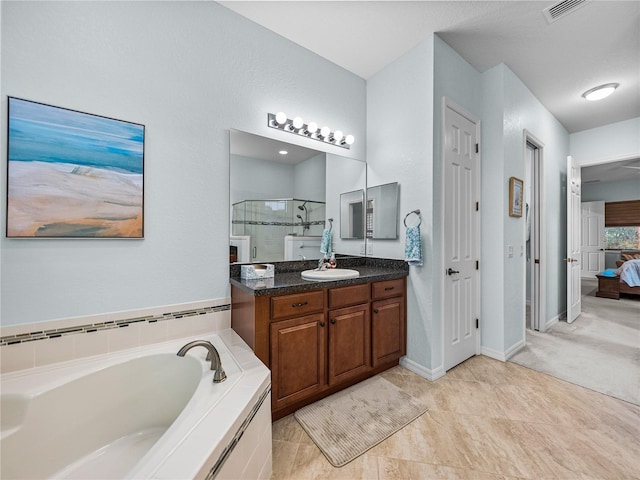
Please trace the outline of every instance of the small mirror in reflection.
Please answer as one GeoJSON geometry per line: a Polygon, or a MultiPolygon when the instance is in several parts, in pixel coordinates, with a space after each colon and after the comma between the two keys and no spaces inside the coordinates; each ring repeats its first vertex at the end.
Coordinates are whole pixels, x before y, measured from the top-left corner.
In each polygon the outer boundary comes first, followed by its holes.
{"type": "Polygon", "coordinates": [[[340,238],[345,239],[364,239],[364,190],[360,189],[355,191],[344,193],[340,195],[340,238]]]}
{"type": "Polygon", "coordinates": [[[366,225],[366,234],[367,238],[376,239],[398,239],[398,222],[399,184],[395,182],[387,184],[375,186],[367,188],[366,225]]]}

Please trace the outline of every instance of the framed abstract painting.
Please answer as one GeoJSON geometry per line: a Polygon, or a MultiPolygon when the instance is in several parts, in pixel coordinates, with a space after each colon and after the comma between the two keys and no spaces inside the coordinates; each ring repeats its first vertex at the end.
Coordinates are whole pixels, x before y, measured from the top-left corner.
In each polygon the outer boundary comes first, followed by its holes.
{"type": "Polygon", "coordinates": [[[145,129],[143,125],[34,102],[9,96],[8,101],[7,200],[6,237],[14,238],[144,238],[144,149],[145,129]]]}

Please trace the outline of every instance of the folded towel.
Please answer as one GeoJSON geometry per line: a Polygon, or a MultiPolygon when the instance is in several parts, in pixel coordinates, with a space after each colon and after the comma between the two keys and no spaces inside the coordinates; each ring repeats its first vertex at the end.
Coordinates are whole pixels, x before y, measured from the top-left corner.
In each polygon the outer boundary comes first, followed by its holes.
{"type": "Polygon", "coordinates": [[[332,250],[332,234],[330,230],[328,229],[324,229],[323,231],[321,243],[320,248],[320,252],[324,254],[330,254],[332,250]]]}
{"type": "Polygon", "coordinates": [[[406,227],[405,259],[410,266],[423,266],[423,260],[420,235],[420,227],[417,226],[406,227]]]}

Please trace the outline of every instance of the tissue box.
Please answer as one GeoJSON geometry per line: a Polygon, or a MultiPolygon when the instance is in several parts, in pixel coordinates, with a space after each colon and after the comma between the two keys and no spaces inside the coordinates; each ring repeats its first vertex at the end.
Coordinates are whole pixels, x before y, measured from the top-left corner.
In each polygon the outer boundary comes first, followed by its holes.
{"type": "Polygon", "coordinates": [[[241,279],[253,279],[270,278],[274,277],[274,264],[256,264],[252,265],[241,265],[241,279]]]}

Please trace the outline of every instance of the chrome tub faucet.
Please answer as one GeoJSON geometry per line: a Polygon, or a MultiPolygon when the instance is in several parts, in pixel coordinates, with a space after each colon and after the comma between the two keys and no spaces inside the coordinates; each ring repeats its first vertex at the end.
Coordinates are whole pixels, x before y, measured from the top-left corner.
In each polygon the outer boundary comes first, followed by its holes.
{"type": "Polygon", "coordinates": [[[211,370],[215,371],[213,378],[213,383],[218,383],[224,381],[226,378],[226,374],[222,367],[222,366],[219,354],[215,347],[208,341],[203,340],[191,341],[178,350],[177,356],[184,357],[187,352],[192,348],[198,346],[202,346],[208,350],[206,360],[211,362],[211,370]]]}

